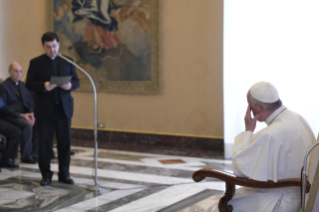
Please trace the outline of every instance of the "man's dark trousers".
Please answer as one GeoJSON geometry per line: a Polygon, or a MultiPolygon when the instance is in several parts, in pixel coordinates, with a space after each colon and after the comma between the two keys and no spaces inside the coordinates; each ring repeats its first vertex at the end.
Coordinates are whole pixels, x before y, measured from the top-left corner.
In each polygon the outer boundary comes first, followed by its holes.
{"type": "MultiPolygon", "coordinates": [[[[26,160],[31,156],[32,150],[32,143],[29,141],[32,141],[32,136],[33,126],[21,117],[17,118],[17,117],[4,116],[3,119],[11,124],[15,128],[19,128],[19,129],[21,132],[21,138],[20,142],[21,148],[20,147],[21,153],[21,160],[26,160]]],[[[11,130],[15,130],[17,129],[13,129],[11,130]]]]}
{"type": "Polygon", "coordinates": [[[50,169],[50,163],[52,151],[52,146],[54,131],[56,131],[57,143],[58,154],[59,164],[59,171],[58,175],[61,179],[69,177],[70,153],[70,141],[71,123],[71,119],[66,117],[65,113],[61,104],[54,105],[53,110],[49,117],[45,119],[37,119],[37,128],[39,143],[39,167],[43,178],[52,178],[53,173],[50,169]]]}
{"type": "Polygon", "coordinates": [[[17,127],[11,124],[0,118],[0,133],[4,135],[6,138],[6,145],[2,158],[7,158],[5,159],[12,158],[16,158],[18,153],[19,143],[21,135],[21,130],[17,127]]]}

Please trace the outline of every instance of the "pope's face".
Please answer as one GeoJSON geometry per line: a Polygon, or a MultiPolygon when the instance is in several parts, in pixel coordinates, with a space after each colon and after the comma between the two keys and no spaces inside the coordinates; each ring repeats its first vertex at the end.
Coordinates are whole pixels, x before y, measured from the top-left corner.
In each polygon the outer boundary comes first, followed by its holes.
{"type": "Polygon", "coordinates": [[[10,71],[9,69],[10,78],[15,82],[17,82],[21,80],[22,74],[22,68],[20,64],[16,62],[15,63],[14,62],[10,71]]]}
{"type": "MultiPolygon", "coordinates": [[[[250,100],[249,96],[250,94],[248,91],[247,96],[247,101],[251,109],[251,111],[255,117],[257,114],[261,115],[260,113],[260,109],[258,109],[256,105],[255,107],[250,100]]],[[[261,120],[260,116],[257,120],[260,121],[261,121],[261,120]]]]}
{"type": "Polygon", "coordinates": [[[45,41],[44,46],[43,44],[43,48],[44,50],[46,55],[51,58],[55,58],[56,57],[58,52],[59,52],[59,42],[58,42],[55,40],[51,41],[45,41]]]}
{"type": "Polygon", "coordinates": [[[255,107],[251,104],[249,104],[252,112],[255,117],[258,113],[258,111],[256,107],[255,107]]]}

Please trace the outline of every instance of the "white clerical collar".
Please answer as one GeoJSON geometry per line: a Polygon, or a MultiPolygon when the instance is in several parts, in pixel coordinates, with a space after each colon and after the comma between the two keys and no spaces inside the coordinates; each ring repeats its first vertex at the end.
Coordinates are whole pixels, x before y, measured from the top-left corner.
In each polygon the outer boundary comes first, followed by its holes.
{"type": "Polygon", "coordinates": [[[283,111],[287,109],[285,106],[282,106],[276,110],[269,116],[268,117],[265,121],[266,124],[269,125],[276,119],[278,115],[282,113],[283,111]]]}
{"type": "Polygon", "coordinates": [[[52,57],[51,60],[55,60],[56,57],[52,57]]]}
{"type": "Polygon", "coordinates": [[[18,86],[19,85],[19,81],[16,82],[10,78],[15,85],[18,86]]]}

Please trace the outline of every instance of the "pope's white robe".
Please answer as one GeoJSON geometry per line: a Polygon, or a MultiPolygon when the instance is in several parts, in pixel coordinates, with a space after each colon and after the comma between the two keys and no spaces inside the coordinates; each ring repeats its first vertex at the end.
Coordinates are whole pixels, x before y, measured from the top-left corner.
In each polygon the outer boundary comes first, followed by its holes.
{"type": "MultiPolygon", "coordinates": [[[[250,131],[245,131],[236,136],[233,149],[232,162],[232,166],[234,174],[239,177],[244,177],[260,181],[266,181],[270,180],[276,182],[279,180],[290,178],[300,178],[304,157],[307,152],[316,141],[314,134],[306,121],[298,114],[293,112],[282,106],[271,114],[266,120],[267,127],[254,134],[250,131]]],[[[300,209],[300,187],[293,187],[269,189],[256,189],[243,187],[237,190],[232,200],[227,202],[234,207],[234,211],[243,212],[298,212],[300,209]]],[[[218,211],[216,202],[206,211],[218,211]]]]}

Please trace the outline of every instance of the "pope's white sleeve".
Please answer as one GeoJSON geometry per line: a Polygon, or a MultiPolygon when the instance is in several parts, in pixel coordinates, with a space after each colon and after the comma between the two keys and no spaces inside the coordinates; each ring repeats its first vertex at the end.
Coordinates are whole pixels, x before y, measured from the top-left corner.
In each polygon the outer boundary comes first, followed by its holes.
{"type": "Polygon", "coordinates": [[[238,153],[239,152],[247,147],[248,147],[251,142],[251,140],[253,133],[252,131],[244,131],[236,136],[234,143],[233,150],[233,159],[238,153]]]}
{"type": "Polygon", "coordinates": [[[248,176],[244,175],[238,168],[238,166],[241,164],[237,164],[237,160],[236,155],[242,151],[250,145],[253,132],[251,131],[244,131],[236,136],[234,143],[233,150],[232,159],[233,157],[232,164],[233,174],[237,176],[237,177],[241,177],[248,178],[248,176]]]}

